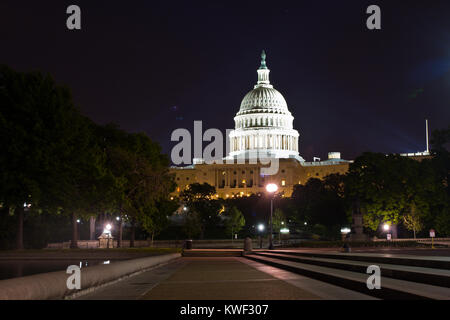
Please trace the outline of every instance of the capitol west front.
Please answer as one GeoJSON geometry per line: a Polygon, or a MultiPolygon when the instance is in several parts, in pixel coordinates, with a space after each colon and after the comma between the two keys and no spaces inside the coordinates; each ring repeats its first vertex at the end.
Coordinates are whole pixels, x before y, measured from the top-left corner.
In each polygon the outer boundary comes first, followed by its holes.
{"type": "Polygon", "coordinates": [[[266,56],[263,50],[261,57],[261,67],[257,70],[258,80],[254,87],[243,99],[239,110],[234,119],[235,129],[230,132],[229,136],[230,152],[222,163],[207,164],[201,160],[194,161],[194,164],[184,167],[172,167],[171,172],[175,174],[175,180],[177,188],[173,195],[177,195],[189,185],[193,183],[208,183],[216,188],[216,197],[224,198],[248,196],[265,192],[266,183],[276,183],[284,196],[291,196],[295,184],[305,184],[309,178],[323,178],[329,174],[338,173],[343,174],[347,172],[350,161],[340,159],[340,152],[330,152],[328,159],[324,161],[307,162],[299,155],[299,132],[292,127],[294,118],[288,109],[287,103],[282,94],[275,89],[270,83],[269,76],[270,71],[266,64],[266,56]],[[273,159],[279,164],[275,174],[265,175],[264,167],[268,167],[267,162],[256,160],[257,155],[273,159]]]}

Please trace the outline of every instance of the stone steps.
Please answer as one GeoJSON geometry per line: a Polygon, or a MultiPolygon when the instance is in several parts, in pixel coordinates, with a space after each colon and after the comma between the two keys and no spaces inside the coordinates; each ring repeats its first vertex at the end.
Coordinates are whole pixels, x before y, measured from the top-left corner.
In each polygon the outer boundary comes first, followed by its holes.
{"type": "Polygon", "coordinates": [[[420,256],[416,256],[396,254],[395,255],[389,254],[379,254],[375,253],[371,254],[363,253],[332,253],[310,252],[287,250],[273,250],[269,251],[265,250],[265,252],[297,256],[323,258],[347,260],[370,262],[373,263],[382,263],[407,266],[450,270],[450,257],[420,256]]]}
{"type": "Polygon", "coordinates": [[[184,257],[241,257],[243,252],[243,250],[223,249],[217,249],[213,250],[205,249],[190,249],[188,250],[183,250],[182,255],[184,257]]]}
{"type": "Polygon", "coordinates": [[[341,254],[316,254],[322,256],[327,255],[328,258],[307,257],[302,257],[302,255],[276,251],[268,251],[264,252],[255,252],[250,255],[245,255],[246,258],[305,276],[311,278],[332,284],[378,298],[383,299],[450,299],[449,277],[450,277],[448,270],[441,270],[434,268],[427,268],[396,265],[392,264],[381,264],[369,261],[362,262],[358,260],[351,260],[349,256],[345,259],[341,259],[341,254]],[[367,266],[372,264],[380,266],[381,272],[381,289],[368,290],[366,282],[369,276],[366,272],[367,266]]]}
{"type": "MultiPolygon", "coordinates": [[[[438,286],[450,288],[450,270],[415,267],[400,265],[376,263],[381,268],[381,277],[388,277],[408,281],[418,282],[438,286]]],[[[283,260],[298,262],[315,265],[351,271],[366,273],[367,267],[375,263],[370,262],[364,262],[348,260],[317,258],[296,256],[274,253],[264,253],[259,254],[267,256],[276,257],[283,260]]]]}

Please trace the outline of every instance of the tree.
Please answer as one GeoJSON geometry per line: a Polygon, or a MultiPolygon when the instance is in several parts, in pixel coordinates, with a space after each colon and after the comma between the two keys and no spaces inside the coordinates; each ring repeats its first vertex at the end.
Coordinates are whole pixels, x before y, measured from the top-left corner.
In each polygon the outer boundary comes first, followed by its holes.
{"type": "Polygon", "coordinates": [[[185,202],[188,207],[187,217],[188,215],[187,223],[190,220],[197,221],[199,224],[201,240],[204,238],[205,231],[208,225],[218,225],[218,213],[221,207],[219,201],[214,198],[216,191],[214,187],[206,183],[201,184],[195,183],[188,186],[189,187],[180,194],[180,198],[185,202]]]}
{"type": "Polygon", "coordinates": [[[0,66],[0,142],[3,148],[0,157],[0,206],[6,210],[0,210],[4,216],[6,211],[17,216],[17,248],[23,248],[23,225],[26,211],[71,215],[72,219],[72,236],[71,247],[76,249],[78,237],[78,218],[86,218],[99,213],[119,213],[131,222],[133,230],[142,217],[153,214],[152,207],[159,201],[166,199],[175,186],[168,169],[169,163],[167,156],[161,154],[161,148],[144,134],[129,134],[112,125],[98,126],[80,113],[73,103],[69,88],[57,85],[50,76],[37,73],[18,73],[5,66],[0,66]]]}
{"type": "Polygon", "coordinates": [[[423,223],[429,224],[435,212],[439,212],[445,205],[445,193],[442,188],[443,182],[439,180],[433,160],[416,161],[410,158],[397,155],[389,155],[369,153],[364,153],[351,164],[346,180],[346,196],[354,201],[359,201],[364,213],[364,223],[373,230],[377,230],[381,223],[396,224],[402,220],[407,228],[412,228],[411,223],[416,228],[423,223]]]}
{"type": "Polygon", "coordinates": [[[428,220],[428,227],[432,228],[436,228],[437,232],[442,235],[450,235],[450,153],[448,148],[450,144],[450,126],[446,129],[433,131],[431,139],[431,150],[434,157],[430,160],[422,161],[428,164],[432,169],[435,179],[434,190],[430,194],[430,200],[433,200],[431,206],[431,213],[428,220]]]}
{"type": "Polygon", "coordinates": [[[93,215],[98,215],[98,212],[110,213],[111,209],[112,189],[114,180],[112,176],[105,166],[106,156],[99,142],[99,138],[96,134],[96,125],[88,119],[84,119],[83,123],[79,126],[84,129],[79,131],[85,133],[77,141],[73,143],[77,151],[70,161],[70,168],[65,172],[68,182],[66,190],[66,195],[62,200],[62,205],[65,212],[72,214],[73,224],[73,235],[71,244],[71,248],[77,248],[77,218],[82,218],[86,219],[93,215]]]}
{"type": "MultiPolygon", "coordinates": [[[[121,216],[119,229],[122,229],[123,219],[131,224],[131,232],[130,247],[134,246],[136,224],[141,223],[148,232],[153,236],[159,232],[159,226],[163,221],[165,210],[159,211],[157,206],[163,204],[175,187],[173,179],[168,170],[169,162],[167,156],[161,154],[161,147],[152,141],[144,134],[129,134],[122,131],[115,125],[108,125],[103,128],[104,144],[107,156],[107,167],[114,178],[114,192],[115,198],[114,203],[115,209],[121,216]]],[[[117,244],[121,245],[121,234],[117,244]]]]}
{"type": "Polygon", "coordinates": [[[285,227],[286,227],[286,220],[285,216],[283,212],[280,208],[276,208],[278,209],[275,209],[272,219],[273,227],[273,231],[279,233],[279,240],[281,240],[280,230],[285,227]]]}
{"type": "Polygon", "coordinates": [[[408,209],[411,195],[416,184],[414,180],[416,161],[408,158],[395,155],[389,155],[370,153],[364,153],[351,164],[347,177],[346,184],[348,195],[351,199],[356,199],[360,201],[365,210],[364,223],[373,230],[377,230],[380,224],[385,221],[393,224],[397,224],[405,211],[408,209]]]}
{"type": "Polygon", "coordinates": [[[224,222],[227,234],[231,234],[231,239],[233,240],[235,234],[242,230],[242,229],[245,225],[245,219],[241,211],[240,211],[234,206],[233,206],[226,212],[225,216],[225,220],[224,222]]]}
{"type": "Polygon", "coordinates": [[[191,239],[198,236],[202,233],[201,225],[199,215],[195,212],[191,212],[186,215],[185,216],[184,221],[183,230],[187,237],[191,238],[191,239]]]}
{"type": "Polygon", "coordinates": [[[169,225],[169,221],[168,217],[173,214],[178,207],[178,204],[172,200],[162,199],[157,201],[156,205],[147,209],[147,210],[151,211],[141,217],[142,227],[151,235],[152,247],[154,238],[156,236],[169,225]]]}
{"type": "Polygon", "coordinates": [[[412,204],[411,209],[411,210],[403,215],[403,221],[407,229],[413,231],[414,240],[415,238],[416,240],[416,232],[422,231],[423,225],[420,213],[417,210],[416,206],[412,204]]]}
{"type": "Polygon", "coordinates": [[[0,165],[2,169],[0,175],[0,202],[12,210],[18,218],[17,239],[17,248],[23,249],[23,225],[25,210],[31,210],[38,213],[44,210],[61,213],[64,202],[68,200],[70,196],[69,188],[72,182],[70,178],[76,167],[75,159],[84,155],[84,149],[78,149],[79,145],[85,135],[84,119],[72,102],[71,94],[68,88],[57,85],[50,76],[39,73],[19,73],[5,66],[0,66],[0,142],[2,146],[2,151],[0,157],[0,165]]]}
{"type": "Polygon", "coordinates": [[[292,200],[296,207],[296,215],[295,220],[302,225],[306,222],[309,226],[318,225],[324,226],[320,229],[322,237],[333,239],[339,237],[339,230],[342,225],[347,223],[346,205],[343,193],[344,184],[343,181],[343,176],[337,175],[331,175],[322,180],[314,178],[309,179],[305,185],[295,185],[292,196],[292,200]]]}

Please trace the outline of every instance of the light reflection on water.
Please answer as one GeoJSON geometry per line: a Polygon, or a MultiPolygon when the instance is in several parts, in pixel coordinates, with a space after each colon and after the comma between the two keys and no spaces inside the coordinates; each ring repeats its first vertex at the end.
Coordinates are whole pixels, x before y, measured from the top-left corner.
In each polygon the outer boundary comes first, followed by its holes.
{"type": "Polygon", "coordinates": [[[109,260],[96,260],[90,259],[88,260],[16,260],[0,260],[0,280],[19,277],[27,276],[35,274],[58,271],[62,271],[66,270],[68,266],[72,265],[76,265],[83,268],[100,264],[109,264],[113,261],[109,260]]]}

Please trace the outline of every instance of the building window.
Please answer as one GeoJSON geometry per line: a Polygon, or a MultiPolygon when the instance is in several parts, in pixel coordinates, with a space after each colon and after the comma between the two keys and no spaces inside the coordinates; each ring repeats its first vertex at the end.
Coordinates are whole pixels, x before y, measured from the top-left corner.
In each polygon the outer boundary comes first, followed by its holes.
{"type": "Polygon", "coordinates": [[[245,171],[242,171],[242,174],[245,174],[245,171]]]}
{"type": "Polygon", "coordinates": [[[189,177],[186,177],[186,180],[189,180],[189,177]]]}
{"type": "Polygon", "coordinates": [[[285,186],[286,185],[286,181],[284,180],[282,180],[281,183],[282,186],[285,186]]]}
{"type": "Polygon", "coordinates": [[[236,173],[238,172],[234,171],[233,174],[236,175],[236,173]]]}
{"type": "Polygon", "coordinates": [[[283,169],[280,171],[283,173],[285,173],[285,170],[283,169]]]}

